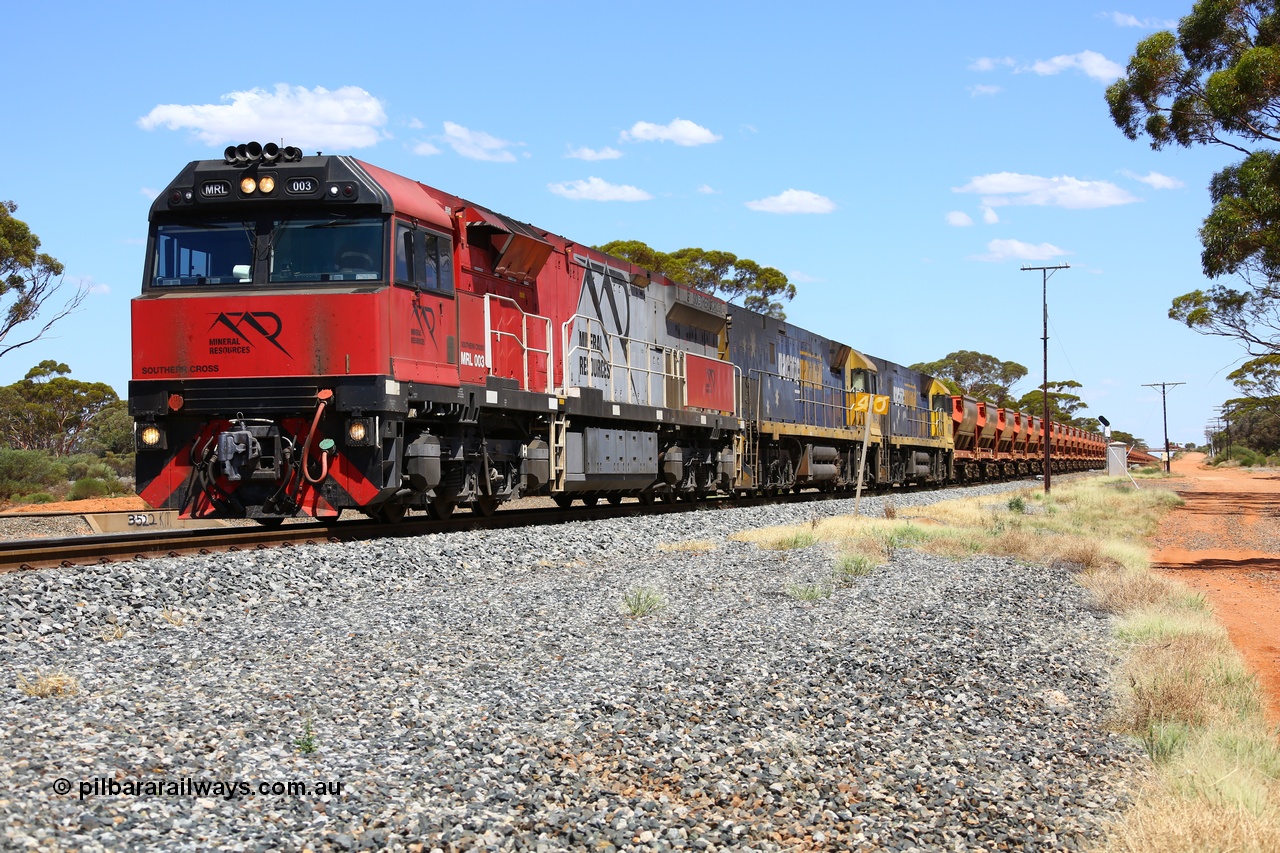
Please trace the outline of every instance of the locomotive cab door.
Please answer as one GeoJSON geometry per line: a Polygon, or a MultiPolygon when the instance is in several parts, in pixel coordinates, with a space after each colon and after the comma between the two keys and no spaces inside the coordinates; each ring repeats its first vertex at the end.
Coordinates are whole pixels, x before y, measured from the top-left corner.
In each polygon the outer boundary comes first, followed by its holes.
{"type": "Polygon", "coordinates": [[[395,256],[394,284],[390,293],[391,371],[396,380],[426,382],[438,385],[458,386],[459,382],[457,348],[457,312],[454,288],[454,269],[451,237],[422,228],[417,224],[398,219],[394,222],[395,256]]]}

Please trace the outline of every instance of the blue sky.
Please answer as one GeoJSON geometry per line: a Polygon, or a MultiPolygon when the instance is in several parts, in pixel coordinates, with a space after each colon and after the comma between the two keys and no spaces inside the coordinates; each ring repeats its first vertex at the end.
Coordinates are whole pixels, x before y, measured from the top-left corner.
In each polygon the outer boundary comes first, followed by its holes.
{"type": "Polygon", "coordinates": [[[1203,442],[1204,425],[1233,390],[1225,377],[1244,354],[1230,342],[1198,335],[1166,317],[1171,298],[1202,286],[1197,230],[1208,208],[1209,177],[1235,158],[1225,149],[1160,151],[1126,140],[1110,121],[1103,94],[1142,38],[1189,12],[1191,1],[1094,5],[1011,2],[884,4],[673,3],[289,4],[274,5],[5,3],[7,57],[6,132],[0,135],[0,199],[12,199],[49,251],[94,292],[43,341],[0,358],[0,385],[14,381],[43,358],[68,362],[76,379],[108,382],[123,396],[129,377],[129,300],[140,288],[149,201],[190,160],[220,157],[225,145],[254,139],[354,155],[586,244],[636,238],[666,252],[687,246],[726,250],[785,271],[800,289],[787,318],[872,354],[909,364],[968,348],[1022,363],[1031,371],[1014,393],[1038,387],[1041,373],[1041,279],[1020,265],[1071,264],[1049,280],[1049,379],[1075,379],[1090,413],[1157,445],[1161,438],[1160,394],[1143,383],[1186,382],[1169,393],[1170,439],[1203,442]]]}

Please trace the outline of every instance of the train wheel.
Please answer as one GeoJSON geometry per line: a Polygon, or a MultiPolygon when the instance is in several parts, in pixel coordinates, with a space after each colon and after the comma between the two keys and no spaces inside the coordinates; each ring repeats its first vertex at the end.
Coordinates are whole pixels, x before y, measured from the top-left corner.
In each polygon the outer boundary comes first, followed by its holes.
{"type": "Polygon", "coordinates": [[[652,505],[655,501],[655,495],[651,492],[643,492],[636,498],[641,505],[647,506],[652,505]]]}
{"type": "Polygon", "coordinates": [[[471,505],[471,509],[473,513],[482,517],[490,517],[494,515],[498,506],[498,500],[491,496],[484,496],[475,499],[471,505]]]}
{"type": "Polygon", "coordinates": [[[617,506],[621,504],[623,499],[621,495],[611,494],[607,498],[608,503],[613,506],[617,506]]]}
{"type": "Polygon", "coordinates": [[[598,502],[598,497],[594,495],[585,496],[581,499],[585,507],[594,507],[598,502]]]}
{"type": "Polygon", "coordinates": [[[449,500],[437,497],[433,499],[429,507],[430,514],[435,518],[443,520],[449,518],[453,513],[456,507],[456,503],[449,500]]]}
{"type": "Polygon", "coordinates": [[[567,509],[571,506],[573,499],[569,494],[559,494],[552,497],[554,501],[561,509],[567,509]]]}
{"type": "Polygon", "coordinates": [[[376,520],[386,523],[398,523],[402,521],[406,514],[406,507],[401,504],[386,504],[376,510],[373,516],[376,520]]]}
{"type": "Polygon", "coordinates": [[[268,529],[272,529],[280,527],[283,524],[284,518],[280,517],[258,517],[260,518],[253,519],[261,526],[268,529]]]}

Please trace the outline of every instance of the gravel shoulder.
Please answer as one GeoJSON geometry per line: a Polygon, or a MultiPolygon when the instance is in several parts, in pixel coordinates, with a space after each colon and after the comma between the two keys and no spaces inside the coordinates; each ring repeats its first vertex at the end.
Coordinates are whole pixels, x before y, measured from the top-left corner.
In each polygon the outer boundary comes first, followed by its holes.
{"type": "MultiPolygon", "coordinates": [[[[829,578],[835,557],[822,546],[774,552],[726,539],[733,531],[851,512],[852,500],[814,506],[714,509],[681,517],[584,522],[531,530],[452,534],[0,576],[0,847],[19,849],[619,849],[1074,849],[1096,843],[1147,764],[1134,744],[1109,731],[1110,620],[1092,609],[1068,571],[985,557],[955,562],[910,551],[824,600],[803,603],[786,596],[787,585],[829,578]],[[35,699],[17,687],[39,671],[62,670],[79,680],[73,695],[35,699]],[[623,594],[637,585],[659,590],[667,606],[642,620],[622,614],[623,594]],[[685,540],[712,541],[712,551],[662,551],[660,545],[685,540]],[[274,793],[271,784],[306,784],[306,793],[274,793]]],[[[996,495],[1027,483],[894,496],[898,508],[968,494],[996,495]]],[[[879,499],[869,499],[862,511],[880,515],[879,499]]]]}

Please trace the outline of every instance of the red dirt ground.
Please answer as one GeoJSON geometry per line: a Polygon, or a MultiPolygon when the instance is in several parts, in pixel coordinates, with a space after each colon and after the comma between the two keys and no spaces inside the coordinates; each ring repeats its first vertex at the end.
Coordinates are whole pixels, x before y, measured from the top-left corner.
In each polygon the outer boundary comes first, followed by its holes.
{"type": "Polygon", "coordinates": [[[148,505],[138,496],[125,496],[123,497],[94,499],[25,505],[6,508],[0,511],[2,515],[36,513],[71,513],[75,514],[149,509],[148,505]]]}
{"type": "Polygon", "coordinates": [[[1203,466],[1204,454],[1186,454],[1172,463],[1172,470],[1183,479],[1171,481],[1187,504],[1171,512],[1152,541],[1152,567],[1204,594],[1250,668],[1256,673],[1266,694],[1268,721],[1280,726],[1280,474],[1235,468],[1210,468],[1203,466]]]}

